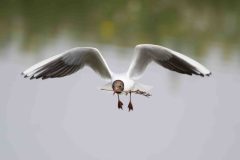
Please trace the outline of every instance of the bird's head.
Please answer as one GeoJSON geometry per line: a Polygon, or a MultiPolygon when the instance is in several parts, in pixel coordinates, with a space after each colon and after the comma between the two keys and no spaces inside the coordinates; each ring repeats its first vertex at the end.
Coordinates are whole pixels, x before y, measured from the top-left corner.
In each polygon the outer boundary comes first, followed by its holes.
{"type": "Polygon", "coordinates": [[[123,81],[119,80],[115,80],[112,84],[112,88],[114,92],[115,93],[119,94],[123,92],[122,91],[124,90],[124,85],[123,81]]]}

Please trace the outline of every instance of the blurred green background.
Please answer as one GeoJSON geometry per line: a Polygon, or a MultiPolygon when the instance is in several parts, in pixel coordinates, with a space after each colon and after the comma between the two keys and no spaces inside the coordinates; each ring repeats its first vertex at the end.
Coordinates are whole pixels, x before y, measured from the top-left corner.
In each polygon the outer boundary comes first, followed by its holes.
{"type": "Polygon", "coordinates": [[[206,50],[213,46],[219,46],[225,55],[230,55],[239,49],[240,33],[239,27],[240,25],[240,1],[236,0],[183,0],[179,1],[175,0],[170,1],[166,0],[107,0],[103,1],[95,0],[9,0],[0,0],[0,47],[3,47],[12,41],[17,40],[23,50],[36,50],[56,40],[60,36],[64,36],[75,42],[95,42],[99,44],[107,44],[128,47],[132,47],[139,43],[170,44],[177,46],[177,48],[190,48],[193,53],[199,56],[206,53],[206,50]]]}

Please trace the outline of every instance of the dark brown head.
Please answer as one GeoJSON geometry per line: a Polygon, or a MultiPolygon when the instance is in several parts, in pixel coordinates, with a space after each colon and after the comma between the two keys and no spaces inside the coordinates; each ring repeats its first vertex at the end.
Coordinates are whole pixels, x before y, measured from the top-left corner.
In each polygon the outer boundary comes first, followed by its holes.
{"type": "Polygon", "coordinates": [[[124,89],[124,85],[123,81],[119,80],[115,80],[112,85],[112,90],[113,88],[114,93],[120,94],[124,89]]]}

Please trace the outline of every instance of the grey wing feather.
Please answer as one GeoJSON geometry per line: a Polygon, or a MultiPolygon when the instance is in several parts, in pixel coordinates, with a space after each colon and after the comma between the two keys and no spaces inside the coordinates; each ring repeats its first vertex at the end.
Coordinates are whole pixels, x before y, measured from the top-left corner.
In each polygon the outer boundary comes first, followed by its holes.
{"type": "Polygon", "coordinates": [[[112,74],[107,64],[104,59],[100,53],[96,48],[88,47],[78,47],[69,50],[61,54],[54,56],[36,64],[31,67],[23,72],[22,74],[26,77],[30,77],[30,79],[36,79],[43,78],[41,79],[53,78],[62,77],[70,75],[76,72],[85,66],[89,66],[91,68],[102,77],[106,79],[111,79],[112,74]]]}
{"type": "Polygon", "coordinates": [[[136,79],[140,78],[143,73],[150,62],[155,62],[160,65],[168,69],[179,73],[191,75],[193,74],[203,76],[207,75],[208,76],[212,73],[205,67],[196,61],[182,54],[162,46],[155,45],[149,44],[140,44],[142,45],[137,45],[135,48],[135,56],[129,68],[128,72],[128,76],[132,78],[136,79]]]}

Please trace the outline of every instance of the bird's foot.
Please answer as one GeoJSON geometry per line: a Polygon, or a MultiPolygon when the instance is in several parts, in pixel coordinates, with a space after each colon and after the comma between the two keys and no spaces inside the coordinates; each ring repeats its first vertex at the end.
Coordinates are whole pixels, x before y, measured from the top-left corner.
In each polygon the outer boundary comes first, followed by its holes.
{"type": "Polygon", "coordinates": [[[123,111],[122,105],[123,107],[123,103],[119,100],[118,101],[118,109],[122,109],[123,111]]]}
{"type": "Polygon", "coordinates": [[[131,100],[128,105],[129,113],[132,109],[133,112],[133,106],[131,102],[131,100]]]}

